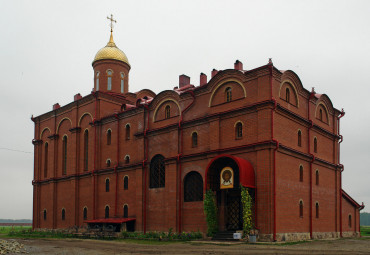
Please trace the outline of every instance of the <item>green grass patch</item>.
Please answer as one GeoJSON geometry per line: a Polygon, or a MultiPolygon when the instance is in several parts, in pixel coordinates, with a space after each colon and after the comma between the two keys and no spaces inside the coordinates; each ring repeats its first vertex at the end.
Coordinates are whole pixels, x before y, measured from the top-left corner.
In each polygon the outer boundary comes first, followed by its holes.
{"type": "Polygon", "coordinates": [[[0,235],[7,235],[11,232],[20,232],[24,231],[31,230],[32,227],[30,226],[1,226],[0,229],[0,235]]]}
{"type": "Polygon", "coordinates": [[[360,226],[361,235],[364,236],[370,236],[370,226],[360,226]]]}

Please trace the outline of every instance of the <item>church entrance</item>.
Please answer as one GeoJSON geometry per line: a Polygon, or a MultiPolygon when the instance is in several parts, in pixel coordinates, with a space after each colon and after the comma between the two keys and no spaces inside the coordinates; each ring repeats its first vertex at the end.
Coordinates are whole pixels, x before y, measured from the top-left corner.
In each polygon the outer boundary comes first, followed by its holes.
{"type": "MultiPolygon", "coordinates": [[[[218,221],[219,231],[231,231],[242,230],[243,221],[242,214],[241,191],[241,185],[251,188],[254,188],[254,172],[250,163],[243,159],[227,155],[220,155],[210,162],[207,169],[206,178],[206,189],[211,189],[216,196],[216,202],[218,214],[218,221]],[[249,170],[249,173],[244,173],[249,170]]],[[[254,198],[254,189],[252,192],[254,198]]]]}

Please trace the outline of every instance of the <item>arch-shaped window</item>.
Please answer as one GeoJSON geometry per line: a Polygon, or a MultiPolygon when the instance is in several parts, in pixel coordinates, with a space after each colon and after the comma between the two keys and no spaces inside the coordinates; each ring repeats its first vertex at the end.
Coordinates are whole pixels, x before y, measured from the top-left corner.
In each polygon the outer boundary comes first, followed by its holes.
{"type": "Polygon", "coordinates": [[[83,210],[83,219],[86,220],[87,220],[87,207],[84,207],[83,210]]]}
{"type": "Polygon", "coordinates": [[[124,159],[125,163],[125,164],[129,164],[130,162],[130,156],[128,155],[126,155],[124,159]]]}
{"type": "Polygon", "coordinates": [[[105,188],[106,192],[109,192],[110,188],[110,181],[108,177],[105,181],[105,188]]]}
{"type": "Polygon", "coordinates": [[[64,136],[62,142],[62,172],[64,176],[66,174],[67,166],[67,136],[64,136]]]}
{"type": "Polygon", "coordinates": [[[299,168],[299,178],[300,182],[303,182],[303,168],[302,164],[299,168]]]}
{"type": "Polygon", "coordinates": [[[300,200],[299,205],[299,216],[302,217],[303,217],[303,202],[304,201],[300,200]]]}
{"type": "Polygon", "coordinates": [[[47,211],[45,208],[43,211],[43,219],[46,220],[47,218],[47,211]]]}
{"type": "Polygon", "coordinates": [[[99,80],[100,72],[97,72],[96,75],[96,91],[99,91],[99,80]]]}
{"type": "Polygon", "coordinates": [[[170,107],[168,104],[165,108],[165,119],[169,119],[170,117],[170,107]]]}
{"type": "Polygon", "coordinates": [[[317,149],[318,147],[317,143],[317,139],[318,138],[314,137],[314,152],[317,153],[317,149]]]}
{"type": "Polygon", "coordinates": [[[150,188],[156,188],[165,187],[165,168],[164,157],[161,155],[157,155],[153,157],[150,164],[150,188]]]}
{"type": "Polygon", "coordinates": [[[105,218],[109,218],[109,209],[110,209],[108,205],[105,207],[105,218]]]}
{"type": "Polygon", "coordinates": [[[302,134],[301,130],[298,130],[298,146],[301,147],[302,145],[302,134]]]}
{"type": "Polygon", "coordinates": [[[123,216],[124,218],[128,218],[128,206],[126,203],[123,208],[123,216]]]}
{"type": "Polygon", "coordinates": [[[352,226],[352,216],[353,215],[349,214],[348,219],[348,225],[350,229],[352,226]]]}
{"type": "Polygon", "coordinates": [[[111,70],[107,70],[107,80],[108,78],[107,83],[107,90],[111,90],[112,88],[112,76],[113,72],[111,70]]]}
{"type": "Polygon", "coordinates": [[[198,136],[197,132],[193,132],[192,135],[192,147],[194,148],[198,146],[198,136]]]}
{"type": "Polygon", "coordinates": [[[203,201],[203,181],[202,176],[198,172],[192,171],[187,174],[184,179],[184,202],[203,201]]]}
{"type": "Polygon", "coordinates": [[[290,92],[289,88],[286,88],[286,100],[289,104],[290,102],[290,92]]]}
{"type": "Polygon", "coordinates": [[[106,164],[107,167],[110,167],[111,165],[111,160],[109,159],[107,159],[106,164]]]}
{"type": "Polygon", "coordinates": [[[44,175],[45,179],[47,177],[48,165],[48,144],[46,141],[44,149],[44,175]]]}
{"type": "Polygon", "coordinates": [[[63,222],[65,219],[65,210],[63,207],[62,212],[61,218],[63,222]]]}
{"type": "Polygon", "coordinates": [[[111,129],[108,129],[107,132],[107,145],[111,145],[111,133],[112,133],[111,129]]]}
{"type": "Polygon", "coordinates": [[[316,218],[319,218],[319,204],[317,201],[315,205],[316,213],[316,218]]]}
{"type": "Polygon", "coordinates": [[[126,124],[125,128],[126,134],[126,140],[129,140],[130,138],[130,124],[126,124]]]}
{"type": "Polygon", "coordinates": [[[243,129],[243,126],[241,122],[237,122],[239,123],[236,123],[235,128],[235,139],[241,139],[243,134],[242,135],[243,131],[242,133],[243,129]]]}
{"type": "Polygon", "coordinates": [[[315,172],[316,178],[316,185],[319,185],[319,170],[316,170],[316,174],[315,172]]]}
{"type": "Polygon", "coordinates": [[[124,179],[124,190],[128,190],[128,180],[129,180],[128,176],[125,176],[124,179]]]}
{"type": "Polygon", "coordinates": [[[89,149],[88,141],[89,137],[88,130],[85,130],[84,135],[84,149],[83,153],[84,157],[83,163],[84,161],[84,170],[87,171],[88,169],[88,147],[89,149]]]}
{"type": "Polygon", "coordinates": [[[124,93],[124,73],[120,73],[121,83],[121,93],[124,93]]]}
{"type": "Polygon", "coordinates": [[[323,118],[323,113],[322,109],[319,109],[319,118],[322,122],[323,118]]]}
{"type": "Polygon", "coordinates": [[[232,101],[232,91],[231,87],[227,87],[225,90],[225,98],[226,102],[228,102],[232,101]]]}

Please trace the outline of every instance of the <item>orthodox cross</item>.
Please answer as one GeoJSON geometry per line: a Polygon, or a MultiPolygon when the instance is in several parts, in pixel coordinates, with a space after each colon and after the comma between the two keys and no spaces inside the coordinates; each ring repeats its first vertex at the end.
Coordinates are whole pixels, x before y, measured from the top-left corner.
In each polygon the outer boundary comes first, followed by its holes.
{"type": "Polygon", "coordinates": [[[117,21],[113,19],[113,16],[112,13],[110,19],[108,16],[107,19],[109,19],[111,22],[110,21],[111,25],[110,23],[111,31],[112,33],[113,29],[113,22],[115,22],[116,24],[117,21]]]}

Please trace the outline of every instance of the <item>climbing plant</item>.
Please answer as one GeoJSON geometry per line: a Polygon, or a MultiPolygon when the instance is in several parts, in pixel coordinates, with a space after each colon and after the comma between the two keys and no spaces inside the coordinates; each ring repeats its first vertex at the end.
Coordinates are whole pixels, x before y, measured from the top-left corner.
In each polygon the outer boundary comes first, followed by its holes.
{"type": "Polygon", "coordinates": [[[204,211],[206,216],[207,228],[207,235],[209,236],[213,236],[218,230],[218,229],[217,209],[215,196],[212,190],[207,190],[205,194],[204,203],[204,211]]]}
{"type": "Polygon", "coordinates": [[[252,203],[252,198],[249,193],[248,188],[241,186],[241,196],[242,204],[243,224],[243,230],[245,235],[250,233],[250,232],[254,227],[252,215],[252,207],[253,201],[252,203]]]}

